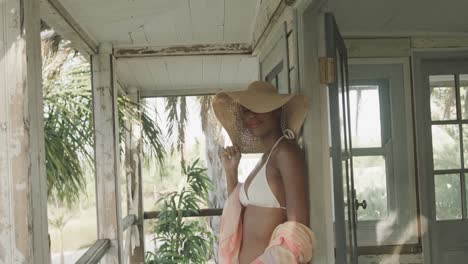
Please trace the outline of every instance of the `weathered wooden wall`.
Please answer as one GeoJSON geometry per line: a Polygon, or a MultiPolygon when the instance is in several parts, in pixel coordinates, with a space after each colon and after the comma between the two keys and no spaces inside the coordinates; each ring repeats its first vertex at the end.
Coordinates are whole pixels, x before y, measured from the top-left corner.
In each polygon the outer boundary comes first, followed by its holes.
{"type": "Polygon", "coordinates": [[[0,2],[0,148],[0,263],[5,264],[28,263],[50,263],[48,243],[47,214],[47,187],[45,169],[42,92],[40,40],[40,26],[39,1],[6,0],[0,2]]]}
{"type": "Polygon", "coordinates": [[[303,141],[307,156],[308,170],[309,202],[311,222],[310,226],[315,233],[317,242],[313,263],[326,264],[334,262],[334,254],[333,211],[332,197],[330,193],[332,189],[331,176],[327,177],[330,173],[329,156],[325,154],[329,152],[327,99],[326,86],[320,84],[318,63],[319,57],[324,55],[324,32],[320,30],[320,15],[318,11],[310,12],[306,15],[304,10],[296,14],[293,7],[286,5],[284,1],[261,1],[265,4],[269,3],[277,5],[276,7],[260,7],[260,13],[264,9],[277,11],[272,14],[268,28],[257,27],[256,40],[254,53],[261,55],[274,45],[273,39],[277,30],[286,23],[288,43],[290,88],[292,92],[303,92],[309,99],[310,108],[304,126],[303,141]],[[299,37],[302,29],[302,54],[303,58],[299,58],[300,48],[299,37]],[[301,76],[300,72],[304,72],[308,74],[301,76]],[[298,16],[303,16],[301,21],[298,16]],[[300,23],[306,24],[300,27],[300,23]],[[265,32],[260,38],[261,32],[265,32]]]}
{"type": "Polygon", "coordinates": [[[294,9],[292,6],[288,6],[284,0],[265,0],[260,3],[253,35],[253,54],[260,56],[264,53],[269,51],[275,43],[276,33],[286,23],[287,38],[288,46],[289,71],[290,86],[292,91],[297,91],[299,78],[298,63],[298,50],[296,26],[295,25],[297,21],[294,15],[294,9]]]}
{"type": "Polygon", "coordinates": [[[300,74],[300,91],[309,98],[309,110],[303,132],[303,142],[305,147],[309,176],[308,181],[309,193],[310,225],[315,234],[317,242],[313,260],[313,264],[326,264],[335,262],[335,239],[333,218],[332,181],[329,153],[329,122],[327,85],[320,83],[319,58],[325,56],[325,35],[324,16],[315,1],[304,1],[297,13],[298,36],[300,74]]]}

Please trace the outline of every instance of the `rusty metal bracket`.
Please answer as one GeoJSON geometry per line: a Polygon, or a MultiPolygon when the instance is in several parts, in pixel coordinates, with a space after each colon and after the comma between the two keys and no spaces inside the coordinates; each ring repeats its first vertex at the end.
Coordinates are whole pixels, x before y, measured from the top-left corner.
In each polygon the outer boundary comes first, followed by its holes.
{"type": "Polygon", "coordinates": [[[336,61],[334,58],[322,57],[319,60],[320,81],[321,84],[330,84],[336,81],[336,61]]]}

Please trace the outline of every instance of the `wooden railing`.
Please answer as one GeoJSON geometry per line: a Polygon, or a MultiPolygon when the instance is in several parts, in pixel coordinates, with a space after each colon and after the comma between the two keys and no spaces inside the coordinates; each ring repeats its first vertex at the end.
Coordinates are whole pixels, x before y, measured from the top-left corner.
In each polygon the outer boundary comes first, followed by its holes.
{"type": "Polygon", "coordinates": [[[95,242],[77,262],[74,263],[77,264],[95,264],[99,263],[99,262],[109,249],[111,245],[110,240],[108,239],[100,239],[95,242]]]}
{"type": "Polygon", "coordinates": [[[131,226],[136,223],[137,217],[134,215],[127,215],[124,219],[123,217],[122,223],[122,227],[123,231],[124,231],[131,226]]]}
{"type": "MultiPolygon", "coordinates": [[[[109,239],[100,239],[95,242],[75,264],[95,264],[99,263],[102,258],[110,248],[111,244],[109,239]]],[[[223,209],[221,208],[215,208],[211,209],[201,209],[196,212],[190,212],[188,211],[182,212],[183,217],[196,217],[217,216],[221,216],[223,209]]],[[[124,231],[137,222],[137,217],[134,215],[129,215],[122,219],[122,227],[123,231],[124,231]]],[[[144,219],[155,219],[159,217],[160,211],[152,211],[148,212],[144,212],[144,219]]]]}
{"type": "MultiPolygon", "coordinates": [[[[99,263],[102,258],[110,248],[111,244],[109,239],[100,239],[95,242],[74,264],[95,264],[99,263]]],[[[124,232],[127,229],[135,223],[137,219],[135,215],[129,215],[122,219],[122,228],[124,232]]]]}
{"type": "MultiPolygon", "coordinates": [[[[199,217],[214,216],[218,216],[222,215],[223,208],[211,208],[209,209],[201,209],[194,213],[195,212],[188,211],[182,212],[183,217],[199,217]]],[[[145,220],[150,219],[157,219],[160,213],[160,211],[152,211],[148,212],[144,212],[144,218],[145,220]]]]}

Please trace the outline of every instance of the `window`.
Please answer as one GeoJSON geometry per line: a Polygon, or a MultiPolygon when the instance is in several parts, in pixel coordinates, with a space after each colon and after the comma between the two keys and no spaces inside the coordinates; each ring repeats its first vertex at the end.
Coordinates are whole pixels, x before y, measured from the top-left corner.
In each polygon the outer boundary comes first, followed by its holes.
{"type": "Polygon", "coordinates": [[[367,209],[360,207],[357,211],[358,221],[373,221],[381,219],[388,215],[387,185],[387,179],[391,178],[392,164],[391,165],[392,146],[390,126],[390,112],[388,108],[389,104],[388,83],[384,80],[373,80],[369,81],[362,81],[351,83],[350,92],[351,131],[353,147],[353,154],[354,176],[356,194],[358,199],[365,199],[367,203],[367,209]]]}
{"type": "Polygon", "coordinates": [[[465,145],[468,140],[468,74],[452,74],[450,75],[429,75],[430,96],[431,124],[433,156],[435,202],[436,221],[467,219],[467,208],[466,195],[467,181],[466,177],[468,162],[468,146],[465,145]]]}
{"type": "Polygon", "coordinates": [[[354,185],[356,193],[356,198],[361,205],[357,211],[357,236],[358,246],[373,246],[417,243],[417,229],[410,224],[416,219],[416,195],[414,163],[414,149],[412,133],[411,96],[409,61],[406,59],[351,59],[349,68],[350,82],[350,106],[354,185]],[[362,203],[365,199],[368,208],[363,209],[362,203]]]}

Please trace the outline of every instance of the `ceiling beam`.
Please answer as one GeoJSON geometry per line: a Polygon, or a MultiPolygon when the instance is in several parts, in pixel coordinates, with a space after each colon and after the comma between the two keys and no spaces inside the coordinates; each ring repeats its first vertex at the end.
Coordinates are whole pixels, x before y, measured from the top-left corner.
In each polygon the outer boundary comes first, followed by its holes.
{"type": "Polygon", "coordinates": [[[220,92],[235,91],[244,90],[248,86],[250,82],[244,82],[246,83],[228,84],[216,84],[196,85],[184,87],[179,86],[171,87],[159,87],[155,88],[149,87],[143,87],[139,90],[141,98],[154,97],[180,96],[194,96],[205,95],[216,94],[220,92]]]}
{"type": "Polygon", "coordinates": [[[98,50],[98,46],[93,38],[88,34],[86,32],[58,0],[40,0],[41,19],[43,20],[59,34],[65,39],[69,40],[76,49],[85,57],[89,58],[89,56],[97,54],[98,50]]]}
{"type": "Polygon", "coordinates": [[[115,48],[113,53],[116,58],[148,57],[177,56],[218,55],[227,55],[252,54],[252,45],[245,43],[231,43],[227,44],[207,44],[171,46],[144,47],[136,48],[127,48],[123,47],[119,48],[115,48]]]}

